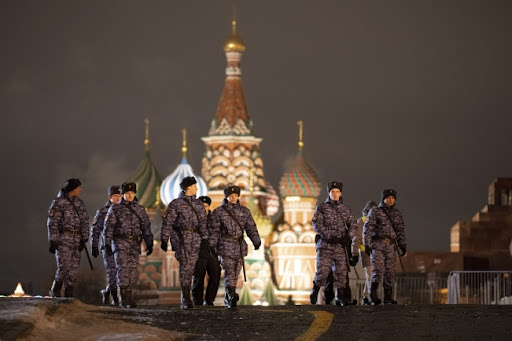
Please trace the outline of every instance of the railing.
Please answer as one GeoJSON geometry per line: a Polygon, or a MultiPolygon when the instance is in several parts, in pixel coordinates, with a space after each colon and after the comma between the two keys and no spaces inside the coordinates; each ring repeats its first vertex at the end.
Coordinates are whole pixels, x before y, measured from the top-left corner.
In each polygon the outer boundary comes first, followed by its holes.
{"type": "Polygon", "coordinates": [[[448,277],[448,304],[512,304],[512,271],[451,271],[448,277]]]}
{"type": "MultiPolygon", "coordinates": [[[[447,302],[447,279],[443,276],[435,276],[428,274],[418,274],[403,276],[398,273],[395,277],[393,289],[393,298],[400,304],[443,304],[447,302]]],[[[352,292],[352,296],[359,301],[362,297],[362,293],[365,283],[363,279],[351,279],[350,284],[352,292]]],[[[378,291],[378,296],[383,300],[383,289],[381,284],[378,291]]]]}

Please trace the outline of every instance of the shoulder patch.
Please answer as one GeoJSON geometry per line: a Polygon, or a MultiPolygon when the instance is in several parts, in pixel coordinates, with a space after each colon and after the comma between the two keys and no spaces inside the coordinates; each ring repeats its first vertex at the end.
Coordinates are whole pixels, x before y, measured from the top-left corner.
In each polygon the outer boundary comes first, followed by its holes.
{"type": "Polygon", "coordinates": [[[53,209],[52,208],[49,212],[49,216],[52,217],[55,215],[55,210],[53,209]]]}
{"type": "Polygon", "coordinates": [[[312,220],[317,220],[318,218],[319,213],[317,212],[315,212],[313,216],[312,220]]]}

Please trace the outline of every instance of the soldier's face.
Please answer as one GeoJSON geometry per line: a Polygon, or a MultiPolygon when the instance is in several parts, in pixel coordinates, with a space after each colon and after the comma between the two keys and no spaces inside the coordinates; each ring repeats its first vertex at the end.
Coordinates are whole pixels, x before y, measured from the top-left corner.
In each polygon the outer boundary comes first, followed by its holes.
{"type": "Polygon", "coordinates": [[[116,204],[120,202],[122,197],[122,195],[120,194],[114,194],[110,196],[109,195],[109,199],[112,204],[116,204]]]}
{"type": "Polygon", "coordinates": [[[329,196],[331,200],[338,201],[340,198],[342,193],[338,188],[334,188],[329,192],[329,196]]]}
{"type": "Polygon", "coordinates": [[[197,193],[197,184],[194,184],[186,188],[185,193],[186,191],[186,195],[191,196],[195,196],[197,193]]]}
{"type": "Polygon", "coordinates": [[[393,206],[395,202],[395,198],[393,196],[389,196],[384,199],[384,203],[389,206],[393,206]]]}
{"type": "Polygon", "coordinates": [[[79,197],[81,193],[82,189],[81,186],[78,186],[77,188],[67,194],[70,196],[79,197]]]}
{"type": "Polygon", "coordinates": [[[233,203],[231,204],[236,204],[238,200],[239,196],[238,194],[234,193],[233,193],[228,196],[228,202],[233,203]]]}
{"type": "Polygon", "coordinates": [[[128,191],[123,194],[123,198],[127,201],[131,202],[133,201],[135,197],[135,193],[132,191],[128,191]]]}
{"type": "Polygon", "coordinates": [[[206,203],[203,203],[203,205],[207,213],[208,213],[210,205],[206,203]]]}

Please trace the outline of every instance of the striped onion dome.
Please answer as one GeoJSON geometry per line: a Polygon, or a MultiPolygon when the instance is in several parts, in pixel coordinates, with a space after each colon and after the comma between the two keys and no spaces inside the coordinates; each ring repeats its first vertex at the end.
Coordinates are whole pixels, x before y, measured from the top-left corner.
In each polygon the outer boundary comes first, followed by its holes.
{"type": "Polygon", "coordinates": [[[160,194],[162,202],[167,205],[173,200],[179,197],[182,190],[180,187],[180,184],[183,178],[190,176],[196,177],[198,191],[197,192],[196,197],[202,196],[206,196],[208,194],[206,182],[200,177],[195,175],[192,168],[188,163],[186,158],[184,157],[181,162],[178,166],[170,175],[166,177],[162,183],[160,190],[160,194]]]}
{"type": "Polygon", "coordinates": [[[144,142],[145,146],[145,156],[138,166],[134,174],[128,181],[136,183],[137,189],[136,195],[138,200],[138,203],[146,208],[162,208],[163,206],[160,200],[159,193],[159,188],[162,182],[162,179],[151,159],[149,144],[150,146],[149,135],[149,121],[146,117],[145,121],[146,125],[146,137],[144,142]]]}
{"type": "Polygon", "coordinates": [[[281,196],[284,198],[289,196],[308,197],[318,197],[320,193],[319,183],[319,179],[315,171],[305,160],[300,149],[295,159],[291,165],[281,178],[279,186],[281,196]]]}

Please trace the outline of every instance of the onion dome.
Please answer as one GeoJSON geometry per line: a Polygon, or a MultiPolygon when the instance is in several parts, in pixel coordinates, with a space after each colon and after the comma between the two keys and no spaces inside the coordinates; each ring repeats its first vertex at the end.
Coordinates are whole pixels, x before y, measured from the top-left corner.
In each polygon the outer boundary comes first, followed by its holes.
{"type": "Polygon", "coordinates": [[[224,45],[224,51],[227,52],[244,52],[245,50],[245,44],[241,37],[237,34],[236,27],[236,20],[232,20],[232,32],[231,34],[226,41],[224,45]]]}
{"type": "Polygon", "coordinates": [[[137,189],[136,195],[138,200],[138,203],[146,208],[154,208],[163,207],[159,197],[159,188],[162,182],[162,179],[155,167],[150,156],[150,151],[149,144],[150,146],[149,133],[149,121],[146,117],[145,121],[146,129],[146,136],[144,141],[145,147],[145,157],[138,166],[133,176],[128,181],[136,183],[137,189]]]}
{"type": "Polygon", "coordinates": [[[299,150],[296,157],[288,169],[281,178],[279,187],[282,198],[290,196],[303,197],[318,197],[320,192],[318,175],[315,171],[305,160],[302,154],[303,143],[302,140],[302,121],[297,122],[300,126],[299,139],[299,150]]]}
{"type": "Polygon", "coordinates": [[[168,176],[164,180],[161,185],[160,194],[163,204],[167,206],[171,201],[179,197],[179,195],[182,191],[180,184],[184,177],[191,176],[196,178],[198,191],[197,192],[196,197],[202,196],[206,196],[208,192],[206,183],[202,178],[194,174],[192,167],[188,163],[186,156],[187,149],[186,144],[186,129],[183,129],[183,143],[182,152],[183,156],[181,162],[175,170],[168,176]]]}

